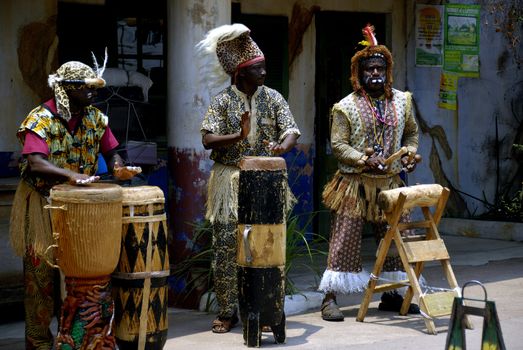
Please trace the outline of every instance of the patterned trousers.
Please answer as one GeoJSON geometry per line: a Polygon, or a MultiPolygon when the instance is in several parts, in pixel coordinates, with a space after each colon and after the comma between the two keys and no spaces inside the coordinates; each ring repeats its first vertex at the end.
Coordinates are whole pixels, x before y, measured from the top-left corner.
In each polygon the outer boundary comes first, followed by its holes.
{"type": "Polygon", "coordinates": [[[59,285],[56,271],[44,261],[36,257],[28,251],[23,258],[25,290],[24,302],[25,312],[25,332],[26,350],[36,349],[41,350],[47,350],[52,349],[54,339],[49,327],[55,310],[55,300],[59,300],[58,292],[54,288],[55,285],[59,285]]]}
{"type": "MultiPolygon", "coordinates": [[[[362,271],[362,264],[361,247],[363,227],[365,223],[364,218],[356,218],[332,213],[333,217],[332,219],[331,238],[329,247],[328,264],[328,269],[333,271],[357,273],[362,271]]],[[[396,256],[387,256],[383,268],[385,272],[404,270],[400,257],[396,256]]],[[[376,245],[383,238],[387,230],[387,222],[382,222],[376,223],[370,222],[375,236],[376,245]]],[[[406,215],[401,218],[401,222],[408,222],[409,217],[406,215]]]]}
{"type": "Polygon", "coordinates": [[[213,235],[212,239],[213,251],[213,262],[214,286],[217,300],[219,307],[219,318],[230,318],[236,313],[238,300],[237,263],[236,259],[237,251],[237,221],[231,221],[226,223],[216,221],[213,225],[213,235]]]}

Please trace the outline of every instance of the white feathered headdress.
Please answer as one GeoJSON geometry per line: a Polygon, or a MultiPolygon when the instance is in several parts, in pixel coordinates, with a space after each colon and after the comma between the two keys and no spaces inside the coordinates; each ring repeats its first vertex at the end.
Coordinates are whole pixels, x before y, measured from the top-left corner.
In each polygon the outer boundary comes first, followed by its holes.
{"type": "Polygon", "coordinates": [[[202,77],[211,88],[215,88],[221,86],[230,80],[239,67],[254,63],[264,59],[263,53],[250,36],[250,30],[243,24],[236,23],[231,25],[224,25],[211,30],[206,34],[205,38],[196,45],[196,52],[200,69],[200,73],[202,77]]]}

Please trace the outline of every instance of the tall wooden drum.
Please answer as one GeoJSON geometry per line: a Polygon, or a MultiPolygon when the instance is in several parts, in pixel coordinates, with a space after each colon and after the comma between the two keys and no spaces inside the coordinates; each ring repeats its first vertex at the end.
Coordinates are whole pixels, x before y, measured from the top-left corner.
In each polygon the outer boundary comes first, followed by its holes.
{"type": "Polygon", "coordinates": [[[237,254],[240,314],[242,319],[244,340],[249,347],[260,347],[262,326],[270,326],[276,342],[282,344],[285,340],[285,317],[284,313],[285,285],[286,224],[285,215],[285,209],[288,187],[286,166],[285,159],[278,157],[246,157],[240,163],[239,193],[238,202],[238,223],[237,254]]]}
{"type": "Polygon", "coordinates": [[[122,221],[121,215],[122,191],[118,185],[108,184],[94,184],[82,186],[75,186],[64,184],[55,186],[50,190],[51,207],[51,218],[56,244],[55,258],[58,265],[66,277],[93,277],[112,274],[117,264],[120,253],[119,235],[120,236],[122,221]]]}
{"type": "Polygon", "coordinates": [[[122,222],[122,191],[119,185],[94,183],[83,186],[59,185],[52,188],[50,192],[51,205],[46,206],[51,210],[51,218],[53,231],[56,263],[64,274],[67,294],[62,306],[59,329],[56,339],[57,349],[115,349],[116,345],[112,329],[112,322],[114,314],[114,305],[110,284],[110,275],[116,267],[120,253],[119,240],[122,222]]]}
{"type": "Polygon", "coordinates": [[[115,303],[115,331],[116,341],[120,350],[131,349],[162,349],[166,341],[168,324],[167,315],[167,279],[169,275],[169,261],[167,249],[167,233],[166,216],[164,206],[165,199],[162,190],[155,186],[139,186],[137,187],[123,187],[123,214],[121,232],[121,253],[117,268],[112,277],[113,288],[115,303]]]}

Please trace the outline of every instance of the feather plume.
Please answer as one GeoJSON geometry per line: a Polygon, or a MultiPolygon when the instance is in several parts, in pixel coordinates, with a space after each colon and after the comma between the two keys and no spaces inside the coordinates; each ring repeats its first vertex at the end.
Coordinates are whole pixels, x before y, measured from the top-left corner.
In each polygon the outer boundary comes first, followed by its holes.
{"type": "Polygon", "coordinates": [[[62,81],[63,79],[56,74],[50,74],[48,77],[48,83],[49,87],[54,88],[55,84],[56,84],[62,81]]]}
{"type": "Polygon", "coordinates": [[[377,39],[376,39],[374,31],[375,29],[373,25],[369,24],[367,24],[367,26],[361,30],[365,39],[364,41],[360,42],[361,43],[366,46],[374,46],[378,45],[377,39]]]}
{"type": "Polygon", "coordinates": [[[94,68],[95,72],[98,72],[99,70],[99,66],[96,58],[94,53],[91,51],[92,58],[93,60],[94,68]]]}
{"type": "Polygon", "coordinates": [[[235,39],[246,32],[250,31],[245,25],[237,23],[230,25],[224,25],[211,30],[207,33],[205,38],[198,43],[195,47],[195,53],[198,63],[200,76],[204,83],[208,86],[211,91],[221,87],[230,80],[230,76],[224,71],[220,63],[216,54],[216,50],[218,43],[235,39]]]}
{"type": "Polygon", "coordinates": [[[106,68],[106,66],[108,59],[107,46],[105,49],[104,57],[103,66],[100,68],[94,53],[91,50],[92,59],[93,57],[94,70],[98,78],[102,78],[104,72],[106,68]]]}

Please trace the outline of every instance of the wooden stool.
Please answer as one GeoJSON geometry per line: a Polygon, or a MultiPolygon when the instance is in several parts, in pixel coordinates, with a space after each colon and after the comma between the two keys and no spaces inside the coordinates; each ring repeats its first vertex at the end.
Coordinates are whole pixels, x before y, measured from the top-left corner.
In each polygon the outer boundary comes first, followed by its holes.
{"type": "Polygon", "coordinates": [[[434,323],[433,318],[451,314],[453,300],[459,293],[459,287],[450,264],[448,251],[438,232],[437,227],[443,213],[450,191],[437,184],[419,185],[394,189],[381,192],[378,197],[378,205],[385,213],[389,228],[381,242],[378,248],[376,262],[357,316],[357,321],[363,322],[366,313],[373,294],[408,286],[399,315],[406,315],[414,294],[419,300],[421,310],[429,333],[437,334],[434,323]],[[448,291],[439,292],[423,295],[420,285],[419,280],[425,262],[440,261],[450,288],[448,291]],[[377,285],[378,279],[393,240],[409,280],[377,285]],[[404,210],[420,207],[425,220],[404,223],[399,222],[404,210]],[[404,237],[399,232],[411,229],[426,229],[425,234],[417,234],[412,236],[404,237]],[[430,207],[434,207],[434,214],[431,213],[430,207]]]}

